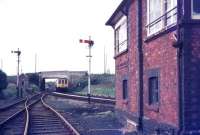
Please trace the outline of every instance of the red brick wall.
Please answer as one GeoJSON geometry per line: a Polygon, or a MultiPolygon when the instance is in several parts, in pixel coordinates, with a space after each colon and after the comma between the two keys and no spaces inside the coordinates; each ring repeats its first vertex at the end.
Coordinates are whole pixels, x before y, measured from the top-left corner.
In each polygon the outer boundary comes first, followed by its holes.
{"type": "Polygon", "coordinates": [[[144,44],[144,101],[145,105],[144,110],[145,116],[149,117],[150,118],[155,119],[160,122],[163,122],[175,125],[179,124],[178,123],[178,96],[177,65],[177,56],[176,49],[172,47],[172,41],[170,41],[170,37],[172,33],[161,36],[157,39],[150,42],[144,44]],[[153,110],[148,104],[148,78],[147,74],[150,69],[155,69],[158,68],[160,72],[160,78],[159,82],[160,82],[159,88],[160,96],[159,108],[159,112],[153,110]]]}
{"type": "MultiPolygon", "coordinates": [[[[142,8],[143,12],[142,19],[143,27],[142,25],[143,39],[143,62],[144,74],[143,78],[144,84],[144,116],[157,122],[166,123],[179,128],[179,115],[178,74],[178,58],[177,49],[172,46],[173,38],[172,40],[173,35],[176,31],[176,27],[166,30],[150,39],[146,40],[148,38],[147,35],[146,24],[147,26],[147,16],[146,12],[147,8],[147,0],[142,0],[142,8]],[[148,72],[153,69],[159,69],[159,96],[160,100],[158,106],[150,106],[148,101],[149,97],[148,88],[148,72]]],[[[200,40],[200,21],[193,22],[186,17],[188,22],[183,25],[184,29],[183,31],[184,35],[183,52],[183,61],[181,61],[184,67],[181,73],[183,76],[183,90],[184,94],[183,109],[184,124],[185,130],[200,130],[200,111],[199,104],[200,100],[199,96],[200,82],[200,40]]],[[[137,114],[138,103],[137,102],[138,81],[138,76],[137,43],[137,33],[136,25],[137,21],[136,14],[136,2],[137,1],[133,0],[128,13],[129,20],[128,24],[129,28],[128,36],[129,42],[128,51],[122,54],[116,58],[116,108],[126,111],[132,114],[137,114]],[[128,98],[125,102],[122,97],[122,79],[128,79],[128,85],[129,89],[128,94],[128,98]]],[[[185,7],[188,5],[186,3],[185,7]]],[[[185,10],[186,13],[189,12],[185,10]]]]}
{"type": "Polygon", "coordinates": [[[137,72],[136,70],[138,66],[137,65],[136,54],[137,56],[136,49],[137,49],[136,46],[136,3],[137,2],[133,1],[131,7],[130,5],[129,14],[129,105],[130,103],[129,111],[136,114],[137,112],[137,82],[136,84],[137,78],[137,72]]]}
{"type": "MultiPolygon", "coordinates": [[[[144,78],[143,76],[144,82],[144,115],[149,118],[152,119],[156,120],[158,122],[162,122],[174,125],[174,126],[178,126],[178,88],[177,61],[177,50],[172,45],[172,35],[174,31],[171,32],[167,33],[166,33],[159,36],[155,39],[143,43],[143,47],[144,67],[144,78]],[[148,71],[155,68],[159,69],[160,77],[160,82],[159,89],[160,95],[160,100],[158,110],[160,111],[155,111],[155,107],[149,106],[148,99],[148,79],[147,75],[148,71]]],[[[146,23],[147,25],[146,5],[146,1],[148,0],[143,0],[143,39],[147,39],[146,23]]]]}
{"type": "Polygon", "coordinates": [[[116,80],[115,85],[116,95],[115,93],[116,97],[116,108],[126,111],[127,109],[127,105],[123,99],[122,88],[122,80],[126,78],[124,77],[127,77],[128,73],[128,57],[127,53],[129,52],[126,52],[120,55],[121,56],[116,57],[115,63],[116,67],[116,80]]]}
{"type": "Polygon", "coordinates": [[[136,29],[136,25],[135,21],[136,19],[135,2],[133,2],[133,3],[130,7],[128,17],[128,30],[129,28],[128,37],[129,41],[128,42],[128,52],[116,58],[116,96],[117,102],[116,107],[120,109],[124,110],[130,113],[137,113],[137,86],[136,81],[137,77],[136,72],[137,67],[136,56],[136,32],[135,34],[136,29]],[[126,77],[127,80],[128,78],[128,98],[127,100],[123,100],[122,95],[122,80],[126,77]]]}
{"type": "MultiPolygon", "coordinates": [[[[144,60],[144,78],[143,76],[144,82],[144,113],[145,117],[156,120],[158,122],[162,122],[174,125],[174,126],[178,126],[178,97],[177,64],[177,50],[172,46],[172,42],[171,38],[174,31],[162,35],[157,38],[147,42],[143,42],[144,60]],[[147,79],[148,81],[147,74],[148,70],[155,68],[159,68],[160,72],[160,102],[159,111],[155,111],[153,108],[148,105],[148,84],[147,79]]],[[[116,104],[116,108],[126,111],[133,114],[137,114],[137,108],[138,104],[137,101],[138,81],[137,83],[138,77],[137,47],[136,34],[136,3],[137,2],[133,1],[130,7],[129,12],[129,24],[128,22],[129,30],[129,43],[128,52],[123,54],[116,58],[116,98],[117,102],[116,104]],[[122,81],[124,77],[128,78],[129,91],[128,92],[128,99],[126,103],[122,97],[122,81]]],[[[143,0],[143,40],[145,40],[146,36],[146,0],[143,0]]]]}

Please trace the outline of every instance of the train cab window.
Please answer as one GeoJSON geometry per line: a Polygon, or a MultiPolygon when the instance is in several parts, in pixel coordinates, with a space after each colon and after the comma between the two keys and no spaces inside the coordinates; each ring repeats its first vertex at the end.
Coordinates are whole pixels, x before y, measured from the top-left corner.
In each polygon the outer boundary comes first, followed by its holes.
{"type": "Polygon", "coordinates": [[[64,80],[62,80],[62,84],[64,84],[64,80]]]}
{"type": "Polygon", "coordinates": [[[61,80],[58,80],[58,84],[61,84],[62,83],[61,80]]]}
{"type": "Polygon", "coordinates": [[[67,84],[67,80],[65,80],[65,84],[67,84]]]}
{"type": "Polygon", "coordinates": [[[191,9],[192,11],[191,10],[192,16],[191,14],[193,20],[194,19],[200,19],[200,0],[192,0],[192,2],[191,7],[192,5],[191,9]]]}

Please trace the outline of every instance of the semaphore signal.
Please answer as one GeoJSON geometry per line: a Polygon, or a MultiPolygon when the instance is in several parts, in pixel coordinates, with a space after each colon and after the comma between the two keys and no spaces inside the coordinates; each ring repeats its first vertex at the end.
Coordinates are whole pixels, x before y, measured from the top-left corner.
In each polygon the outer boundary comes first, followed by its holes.
{"type": "Polygon", "coordinates": [[[82,43],[86,43],[90,45],[91,47],[94,43],[94,41],[90,40],[86,40],[80,39],[79,42],[82,43]]]}
{"type": "Polygon", "coordinates": [[[90,104],[91,89],[91,56],[92,58],[91,53],[91,49],[94,44],[94,41],[91,40],[89,36],[89,40],[85,40],[81,39],[79,41],[80,43],[84,43],[88,44],[89,51],[89,55],[87,57],[89,58],[89,62],[88,77],[88,95],[87,93],[88,97],[88,103],[90,104]]]}

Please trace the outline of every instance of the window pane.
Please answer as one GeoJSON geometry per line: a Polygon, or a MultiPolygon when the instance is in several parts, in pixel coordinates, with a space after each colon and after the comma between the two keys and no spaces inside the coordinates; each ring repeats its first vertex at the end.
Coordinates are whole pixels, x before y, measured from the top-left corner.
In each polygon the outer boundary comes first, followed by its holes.
{"type": "Polygon", "coordinates": [[[149,1],[148,10],[148,23],[149,21],[148,28],[148,35],[154,34],[155,33],[161,30],[163,27],[172,25],[172,24],[176,23],[177,19],[177,0],[147,0],[149,1]]]}
{"type": "Polygon", "coordinates": [[[193,13],[196,14],[200,14],[200,0],[193,0],[193,13]]]}
{"type": "Polygon", "coordinates": [[[161,10],[161,0],[150,0],[150,19],[149,17],[151,23],[153,21],[156,19],[161,16],[162,11],[161,10]]]}
{"type": "Polygon", "coordinates": [[[123,22],[123,23],[120,28],[119,33],[119,42],[120,44],[127,39],[127,27],[126,22],[123,22]]]}
{"type": "Polygon", "coordinates": [[[119,32],[119,52],[120,52],[126,49],[127,45],[126,43],[127,37],[127,24],[126,19],[121,25],[119,32]]]}
{"type": "Polygon", "coordinates": [[[115,33],[115,48],[116,54],[123,51],[127,49],[127,19],[125,18],[124,17],[120,23],[120,25],[116,28],[115,33]]]}
{"type": "Polygon", "coordinates": [[[123,80],[123,99],[126,99],[128,95],[128,85],[127,80],[123,80]]]}
{"type": "Polygon", "coordinates": [[[167,0],[166,3],[166,12],[168,12],[166,18],[167,16],[166,20],[167,18],[167,26],[172,24],[176,22],[177,20],[176,21],[177,17],[176,19],[177,15],[177,9],[174,7],[177,7],[177,0],[167,0]]]}
{"type": "Polygon", "coordinates": [[[172,8],[172,5],[171,0],[167,0],[166,3],[166,12],[168,12],[166,17],[167,21],[167,25],[170,25],[172,22],[172,14],[173,13],[169,12],[172,8]]]}
{"type": "Polygon", "coordinates": [[[119,31],[120,27],[118,27],[115,31],[115,43],[116,51],[115,49],[116,53],[119,52],[119,31]]]}
{"type": "Polygon", "coordinates": [[[160,30],[162,26],[162,24],[161,19],[157,20],[162,14],[162,10],[161,3],[163,1],[159,0],[149,0],[149,24],[150,22],[149,29],[149,34],[151,34],[156,32],[160,30]]]}
{"type": "Polygon", "coordinates": [[[152,104],[157,103],[159,100],[158,85],[158,77],[153,77],[149,78],[149,103],[152,104]]]}
{"type": "Polygon", "coordinates": [[[166,4],[167,10],[168,11],[172,8],[172,4],[171,0],[166,0],[166,4]]]}

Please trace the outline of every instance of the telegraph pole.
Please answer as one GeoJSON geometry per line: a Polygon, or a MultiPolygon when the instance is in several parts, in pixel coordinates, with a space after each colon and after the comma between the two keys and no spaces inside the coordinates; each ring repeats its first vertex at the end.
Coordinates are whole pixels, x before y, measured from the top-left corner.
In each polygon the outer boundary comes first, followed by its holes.
{"type": "Polygon", "coordinates": [[[3,59],[1,59],[1,69],[3,72],[3,59]]]}
{"type": "Polygon", "coordinates": [[[106,47],[104,45],[104,74],[108,73],[107,72],[107,60],[106,47]]]}
{"type": "Polygon", "coordinates": [[[35,74],[37,71],[37,54],[35,54],[35,74]]]}
{"type": "Polygon", "coordinates": [[[19,88],[19,68],[20,58],[21,50],[20,52],[19,48],[15,51],[11,51],[11,53],[16,53],[17,55],[17,88],[16,86],[17,92],[17,96],[18,98],[20,93],[19,88]]]}
{"type": "Polygon", "coordinates": [[[91,37],[89,37],[89,40],[82,40],[81,38],[79,42],[82,43],[87,43],[88,44],[89,54],[87,57],[89,58],[89,62],[88,77],[88,95],[87,93],[88,97],[88,103],[90,104],[91,90],[91,57],[92,57],[91,53],[91,49],[94,43],[91,39],[91,37]]]}
{"type": "MultiPolygon", "coordinates": [[[[88,44],[89,50],[89,56],[88,54],[89,62],[89,66],[88,79],[88,100],[90,104],[90,102],[91,88],[91,56],[92,58],[91,53],[91,49],[92,45],[90,43],[88,44]]],[[[91,41],[90,37],[89,36],[89,41],[91,41]]]]}

